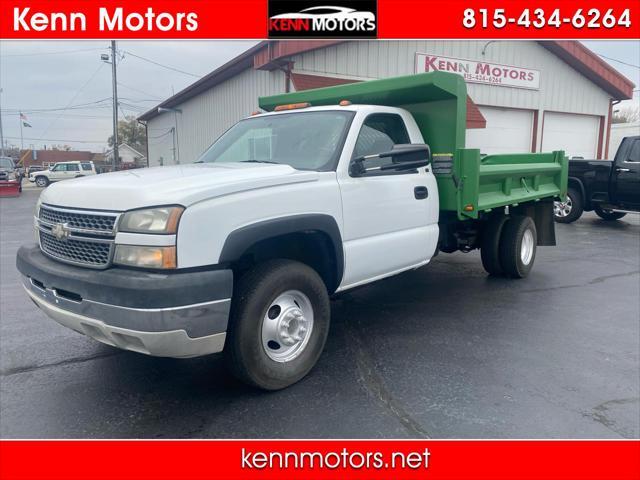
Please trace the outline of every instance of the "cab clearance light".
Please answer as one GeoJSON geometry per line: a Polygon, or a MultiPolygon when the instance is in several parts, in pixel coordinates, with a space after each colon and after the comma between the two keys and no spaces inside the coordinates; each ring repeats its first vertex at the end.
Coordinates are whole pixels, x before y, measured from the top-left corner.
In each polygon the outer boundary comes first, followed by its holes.
{"type": "Polygon", "coordinates": [[[303,103],[298,103],[279,105],[274,108],[274,111],[282,111],[298,109],[307,108],[311,106],[312,105],[308,102],[301,102],[303,103]]]}
{"type": "Polygon", "coordinates": [[[261,114],[262,112],[258,110],[253,112],[252,111],[251,116],[256,116],[261,114]]]}
{"type": "Polygon", "coordinates": [[[474,206],[472,204],[468,204],[464,206],[463,210],[469,212],[473,211],[474,210],[474,206]]]}
{"type": "Polygon", "coordinates": [[[347,100],[341,100],[339,103],[340,106],[349,106],[353,103],[351,101],[347,100]]]}

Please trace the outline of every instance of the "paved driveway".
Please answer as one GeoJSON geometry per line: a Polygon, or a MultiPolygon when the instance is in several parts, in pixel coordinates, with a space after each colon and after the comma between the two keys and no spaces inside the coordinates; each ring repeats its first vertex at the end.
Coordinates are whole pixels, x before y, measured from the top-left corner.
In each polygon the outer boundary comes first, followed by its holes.
{"type": "Polygon", "coordinates": [[[614,438],[640,436],[640,310],[640,222],[633,216],[608,224],[589,213],[573,225],[558,225],[559,246],[540,248],[533,273],[523,281],[487,278],[477,253],[440,255],[427,267],[353,291],[333,301],[332,329],[321,361],[306,379],[285,391],[269,393],[253,390],[235,381],[225,371],[220,356],[183,360],[152,358],[111,348],[59,326],[39,311],[21,289],[14,259],[19,245],[33,240],[31,216],[39,192],[27,189],[19,199],[0,199],[0,437],[52,438],[314,437],[367,438],[409,437],[614,438]]]}

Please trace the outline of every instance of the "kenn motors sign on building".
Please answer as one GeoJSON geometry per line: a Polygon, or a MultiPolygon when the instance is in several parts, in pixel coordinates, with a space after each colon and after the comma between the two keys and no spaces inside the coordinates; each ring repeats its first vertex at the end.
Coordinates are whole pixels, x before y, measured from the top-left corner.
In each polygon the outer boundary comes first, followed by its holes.
{"type": "Polygon", "coordinates": [[[538,90],[540,82],[540,71],[515,66],[441,56],[422,53],[416,53],[416,73],[443,71],[461,74],[467,82],[538,90]]]}

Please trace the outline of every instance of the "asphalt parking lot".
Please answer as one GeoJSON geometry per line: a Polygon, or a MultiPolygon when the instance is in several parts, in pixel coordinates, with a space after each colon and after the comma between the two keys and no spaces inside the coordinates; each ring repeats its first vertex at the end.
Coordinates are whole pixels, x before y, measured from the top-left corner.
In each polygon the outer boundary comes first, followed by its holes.
{"type": "Polygon", "coordinates": [[[266,393],[243,386],[226,373],[220,355],[184,360],[154,358],[111,348],[62,327],[46,317],[26,298],[15,267],[15,254],[20,244],[34,241],[31,216],[39,191],[26,188],[21,197],[0,199],[0,436],[7,438],[307,438],[631,438],[640,436],[640,220],[631,215],[610,224],[589,213],[572,225],[557,225],[559,246],[540,248],[532,275],[523,281],[487,278],[477,253],[440,255],[429,266],[349,293],[333,301],[332,327],[322,360],[305,380],[281,392],[266,393]]]}

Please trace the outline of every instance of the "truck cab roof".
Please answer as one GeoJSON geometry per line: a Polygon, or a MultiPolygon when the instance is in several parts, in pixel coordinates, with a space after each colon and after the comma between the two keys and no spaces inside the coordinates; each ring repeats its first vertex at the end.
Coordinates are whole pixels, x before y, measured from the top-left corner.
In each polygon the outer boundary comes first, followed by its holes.
{"type": "Polygon", "coordinates": [[[379,112],[406,112],[407,110],[397,107],[366,104],[355,104],[343,105],[338,104],[334,105],[331,105],[300,107],[277,111],[271,111],[261,112],[246,118],[252,118],[256,116],[269,116],[287,114],[320,111],[335,111],[368,112],[372,111],[379,112]]]}

